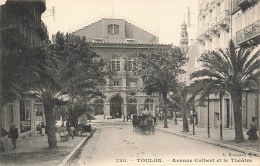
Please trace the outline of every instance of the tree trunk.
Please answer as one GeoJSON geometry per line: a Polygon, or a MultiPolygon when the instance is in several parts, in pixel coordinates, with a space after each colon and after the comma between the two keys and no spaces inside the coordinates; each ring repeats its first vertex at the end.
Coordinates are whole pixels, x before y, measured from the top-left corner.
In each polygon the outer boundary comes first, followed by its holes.
{"type": "Polygon", "coordinates": [[[185,109],[183,112],[183,131],[185,132],[189,132],[189,124],[187,116],[187,112],[185,109]]]}
{"type": "Polygon", "coordinates": [[[46,131],[48,139],[49,148],[53,148],[57,147],[57,141],[55,131],[56,133],[55,120],[54,108],[55,107],[49,104],[44,103],[44,107],[46,120],[46,131]]]}
{"type": "Polygon", "coordinates": [[[164,128],[168,128],[167,123],[167,105],[166,107],[167,103],[167,92],[164,92],[163,95],[163,106],[164,120],[164,128]]]}
{"type": "Polygon", "coordinates": [[[244,142],[244,138],[242,128],[242,111],[241,109],[242,105],[241,100],[242,102],[242,93],[232,93],[231,96],[233,104],[234,117],[235,127],[235,141],[239,143],[240,142],[244,142]]]}

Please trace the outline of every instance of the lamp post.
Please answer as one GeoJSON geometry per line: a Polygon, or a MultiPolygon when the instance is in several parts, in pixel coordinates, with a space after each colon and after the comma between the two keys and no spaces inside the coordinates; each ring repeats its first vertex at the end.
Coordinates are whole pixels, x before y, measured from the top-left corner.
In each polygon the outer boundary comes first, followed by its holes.
{"type": "Polygon", "coordinates": [[[195,107],[194,109],[195,105],[194,100],[193,98],[192,108],[193,107],[192,109],[193,113],[192,112],[193,124],[193,135],[195,135],[195,119],[194,121],[195,117],[194,119],[195,115],[194,113],[195,111],[195,107]]]}
{"type": "Polygon", "coordinates": [[[219,114],[220,118],[220,139],[223,140],[222,133],[222,126],[223,128],[222,123],[222,104],[223,92],[221,91],[219,95],[220,97],[220,116],[219,114]]]}
{"type": "Polygon", "coordinates": [[[208,105],[207,103],[208,111],[208,120],[207,124],[208,132],[208,138],[210,138],[210,131],[209,127],[210,123],[209,118],[209,92],[208,94],[208,105]]]}

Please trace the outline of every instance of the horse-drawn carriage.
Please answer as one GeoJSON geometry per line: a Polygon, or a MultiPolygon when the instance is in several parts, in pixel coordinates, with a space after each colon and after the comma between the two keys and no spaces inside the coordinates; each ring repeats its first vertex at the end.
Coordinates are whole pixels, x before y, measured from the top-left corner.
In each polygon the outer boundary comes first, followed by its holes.
{"type": "Polygon", "coordinates": [[[136,116],[138,115],[133,115],[133,119],[132,121],[133,127],[133,131],[137,131],[135,130],[146,132],[144,131],[149,131],[149,135],[151,132],[151,130],[153,134],[154,132],[154,118],[152,116],[148,115],[136,116]]]}

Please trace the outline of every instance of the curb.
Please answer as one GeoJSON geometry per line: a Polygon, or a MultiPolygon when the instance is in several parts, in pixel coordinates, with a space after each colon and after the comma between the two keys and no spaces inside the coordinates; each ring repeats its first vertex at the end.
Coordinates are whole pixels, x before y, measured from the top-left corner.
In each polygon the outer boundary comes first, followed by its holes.
{"type": "Polygon", "coordinates": [[[66,158],[62,160],[58,165],[59,166],[66,166],[68,162],[76,153],[86,142],[88,139],[92,137],[94,132],[95,132],[96,129],[94,127],[93,129],[90,134],[90,135],[85,137],[70,153],[65,157],[66,158]]]}
{"type": "Polygon", "coordinates": [[[244,153],[245,153],[251,156],[251,155],[255,156],[260,157],[260,152],[258,152],[241,148],[234,146],[223,143],[218,142],[202,138],[197,137],[195,136],[191,136],[177,133],[170,131],[169,131],[162,129],[156,128],[159,130],[179,136],[195,140],[206,143],[221,147],[237,151],[244,153]]]}

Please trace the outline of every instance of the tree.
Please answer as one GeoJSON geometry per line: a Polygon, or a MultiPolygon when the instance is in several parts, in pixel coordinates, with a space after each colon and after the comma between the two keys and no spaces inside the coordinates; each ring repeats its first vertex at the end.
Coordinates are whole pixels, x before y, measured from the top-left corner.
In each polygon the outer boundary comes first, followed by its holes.
{"type": "Polygon", "coordinates": [[[212,94],[218,95],[219,93],[220,101],[220,113],[219,117],[220,125],[220,136],[222,140],[222,99],[223,95],[225,95],[225,86],[220,80],[208,79],[204,79],[202,80],[197,80],[193,82],[190,86],[190,93],[193,97],[194,99],[197,98],[198,104],[199,102],[198,106],[205,105],[205,101],[207,98],[208,104],[208,125],[207,123],[208,131],[208,137],[210,137],[209,128],[210,127],[209,120],[209,95],[212,94]]]}
{"type": "Polygon", "coordinates": [[[186,86],[182,84],[177,84],[175,88],[172,95],[170,97],[172,100],[171,104],[174,109],[175,107],[175,110],[180,110],[182,114],[183,124],[183,130],[184,132],[188,132],[189,130],[188,118],[187,117],[189,112],[187,110],[189,109],[190,101],[191,103],[191,98],[187,98],[189,97],[189,87],[186,86]]]}
{"type": "Polygon", "coordinates": [[[232,40],[229,42],[229,46],[227,50],[220,49],[216,51],[212,51],[202,55],[199,60],[202,64],[202,69],[192,73],[191,78],[194,79],[206,82],[212,86],[204,86],[209,89],[217,86],[221,94],[224,92],[229,92],[231,96],[233,105],[234,116],[235,124],[235,142],[243,142],[244,138],[242,130],[242,112],[241,108],[242,104],[242,90],[246,88],[257,88],[257,79],[259,79],[260,73],[260,60],[259,49],[254,50],[254,47],[248,48],[243,47],[236,49],[234,44],[232,40]]]}
{"type": "Polygon", "coordinates": [[[39,59],[33,58],[34,54],[33,55],[34,50],[22,35],[21,35],[14,29],[8,29],[1,32],[1,38],[3,42],[1,44],[1,71],[1,91],[0,96],[1,94],[0,108],[6,103],[11,102],[22,97],[21,87],[28,87],[28,79],[30,79],[30,75],[24,74],[32,71],[28,68],[31,64],[35,64],[39,63],[39,59]],[[29,54],[30,51],[33,54],[29,54]]]}
{"type": "Polygon", "coordinates": [[[97,87],[101,86],[105,83],[104,76],[105,76],[104,67],[105,63],[103,59],[99,57],[95,52],[91,52],[90,46],[85,39],[77,36],[65,34],[59,32],[53,36],[51,43],[45,47],[36,49],[32,58],[39,59],[41,63],[32,64],[27,67],[31,72],[27,73],[32,78],[28,80],[28,85],[31,85],[22,91],[28,93],[26,94],[38,98],[43,104],[46,117],[46,131],[48,138],[48,143],[50,148],[53,148],[57,146],[57,142],[55,132],[55,114],[54,107],[57,105],[67,104],[63,101],[70,99],[72,105],[75,98],[77,100],[82,99],[82,96],[89,97],[98,92],[97,87]]]}
{"type": "Polygon", "coordinates": [[[162,95],[164,118],[164,127],[167,128],[167,107],[166,109],[167,101],[167,96],[169,92],[174,90],[174,88],[177,84],[177,75],[185,73],[181,67],[186,63],[187,63],[187,59],[179,47],[173,47],[173,48],[149,50],[145,52],[138,54],[138,58],[136,61],[136,70],[138,74],[142,77],[144,85],[144,90],[149,96],[153,93],[158,93],[162,95]]]}

